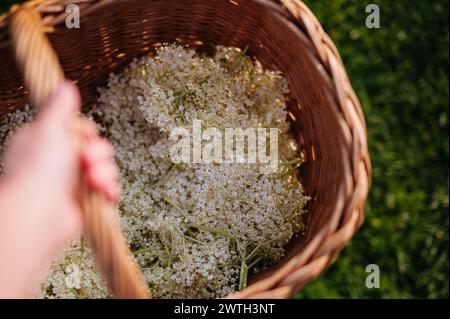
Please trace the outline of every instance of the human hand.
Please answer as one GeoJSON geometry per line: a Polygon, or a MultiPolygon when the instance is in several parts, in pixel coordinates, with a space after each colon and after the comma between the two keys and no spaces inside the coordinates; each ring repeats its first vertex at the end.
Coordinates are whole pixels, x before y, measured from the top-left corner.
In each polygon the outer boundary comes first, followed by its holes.
{"type": "Polygon", "coordinates": [[[117,181],[117,171],[113,159],[113,151],[110,143],[96,135],[95,126],[86,119],[79,118],[80,129],[87,138],[81,154],[77,148],[76,141],[74,137],[73,125],[74,114],[80,109],[80,99],[78,91],[72,83],[65,82],[59,88],[33,123],[24,128],[12,141],[5,158],[5,176],[2,189],[9,194],[11,214],[21,214],[22,224],[17,227],[25,229],[26,235],[31,237],[53,251],[60,248],[63,244],[74,238],[82,229],[82,213],[80,209],[79,198],[80,174],[84,173],[89,186],[101,192],[109,201],[116,201],[119,195],[119,187],[117,181]],[[27,222],[31,227],[26,227],[27,222]]]}

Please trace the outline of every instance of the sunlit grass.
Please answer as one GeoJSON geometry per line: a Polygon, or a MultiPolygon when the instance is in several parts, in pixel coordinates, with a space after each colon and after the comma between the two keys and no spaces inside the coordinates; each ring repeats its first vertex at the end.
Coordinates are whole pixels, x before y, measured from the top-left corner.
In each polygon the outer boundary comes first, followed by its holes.
{"type": "Polygon", "coordinates": [[[448,298],[448,226],[448,16],[448,1],[376,1],[381,10],[381,30],[366,29],[364,23],[366,15],[364,6],[373,2],[343,0],[323,1],[306,1],[316,14],[339,48],[354,86],[362,102],[369,132],[369,145],[373,163],[373,182],[366,211],[366,218],[364,226],[330,269],[318,279],[300,292],[297,297],[322,298],[408,298],[448,298]],[[381,272],[381,289],[367,289],[365,285],[365,266],[372,263],[379,264],[381,272]]]}

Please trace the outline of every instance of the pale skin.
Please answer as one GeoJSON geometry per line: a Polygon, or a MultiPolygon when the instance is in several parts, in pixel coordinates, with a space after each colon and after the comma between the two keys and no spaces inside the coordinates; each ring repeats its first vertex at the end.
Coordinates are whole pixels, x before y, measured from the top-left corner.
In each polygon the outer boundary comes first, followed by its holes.
{"type": "Polygon", "coordinates": [[[117,201],[119,194],[119,188],[117,180],[117,170],[113,160],[113,149],[109,142],[97,136],[93,124],[87,120],[81,120],[81,129],[87,140],[81,153],[77,147],[73,132],[73,115],[80,110],[80,96],[75,86],[67,82],[61,85],[38,116],[35,121],[20,131],[13,139],[5,155],[5,172],[0,182],[0,298],[16,298],[31,297],[31,287],[36,286],[42,274],[63,247],[82,232],[83,217],[78,198],[80,174],[85,174],[90,187],[100,192],[111,202],[117,201]]]}

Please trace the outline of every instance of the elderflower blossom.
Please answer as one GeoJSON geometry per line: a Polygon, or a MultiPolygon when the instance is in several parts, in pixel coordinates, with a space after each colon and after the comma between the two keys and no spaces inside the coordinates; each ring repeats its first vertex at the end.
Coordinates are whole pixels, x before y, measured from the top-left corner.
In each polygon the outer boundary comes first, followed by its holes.
{"type": "MultiPolygon", "coordinates": [[[[103,135],[113,143],[122,192],[119,208],[122,229],[154,297],[161,298],[214,298],[233,293],[245,287],[248,273],[252,274],[271,265],[283,256],[285,245],[303,228],[302,217],[307,199],[295,171],[303,161],[296,142],[289,132],[286,107],[288,90],[286,81],[279,72],[264,70],[261,65],[236,48],[218,47],[214,57],[207,57],[177,45],[165,45],[157,49],[155,56],[147,56],[134,61],[119,74],[110,76],[107,87],[99,89],[98,102],[86,114],[95,121],[103,135]],[[260,174],[258,164],[173,164],[168,152],[173,142],[169,138],[170,131],[179,125],[189,125],[196,118],[201,119],[205,125],[222,128],[231,127],[277,127],[280,133],[279,144],[280,162],[278,173],[271,175],[260,174]]],[[[43,284],[39,296],[49,298],[95,298],[110,297],[107,287],[97,267],[91,251],[83,235],[63,251],[54,262],[43,284]]],[[[0,127],[0,156],[11,132],[33,118],[33,111],[27,109],[9,114],[0,127]]]]}

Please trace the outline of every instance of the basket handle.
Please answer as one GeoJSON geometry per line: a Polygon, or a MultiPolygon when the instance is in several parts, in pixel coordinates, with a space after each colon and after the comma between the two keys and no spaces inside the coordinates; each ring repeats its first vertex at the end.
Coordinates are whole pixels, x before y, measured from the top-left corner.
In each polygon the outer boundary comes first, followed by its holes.
{"type": "MultiPolygon", "coordinates": [[[[81,205],[84,216],[84,228],[95,252],[96,258],[107,280],[113,296],[117,298],[149,298],[150,294],[140,273],[139,268],[131,254],[121,231],[117,213],[113,205],[106,200],[103,195],[89,188],[83,176],[81,176],[81,205]]],[[[48,99],[64,79],[64,75],[57,56],[45,34],[40,14],[25,8],[19,8],[11,15],[10,26],[10,32],[15,55],[18,64],[22,70],[25,84],[28,89],[31,103],[39,109],[43,107],[48,99]]],[[[78,145],[83,146],[83,137],[79,131],[75,131],[78,145]]],[[[77,121],[74,117],[75,127],[77,121]]]]}

